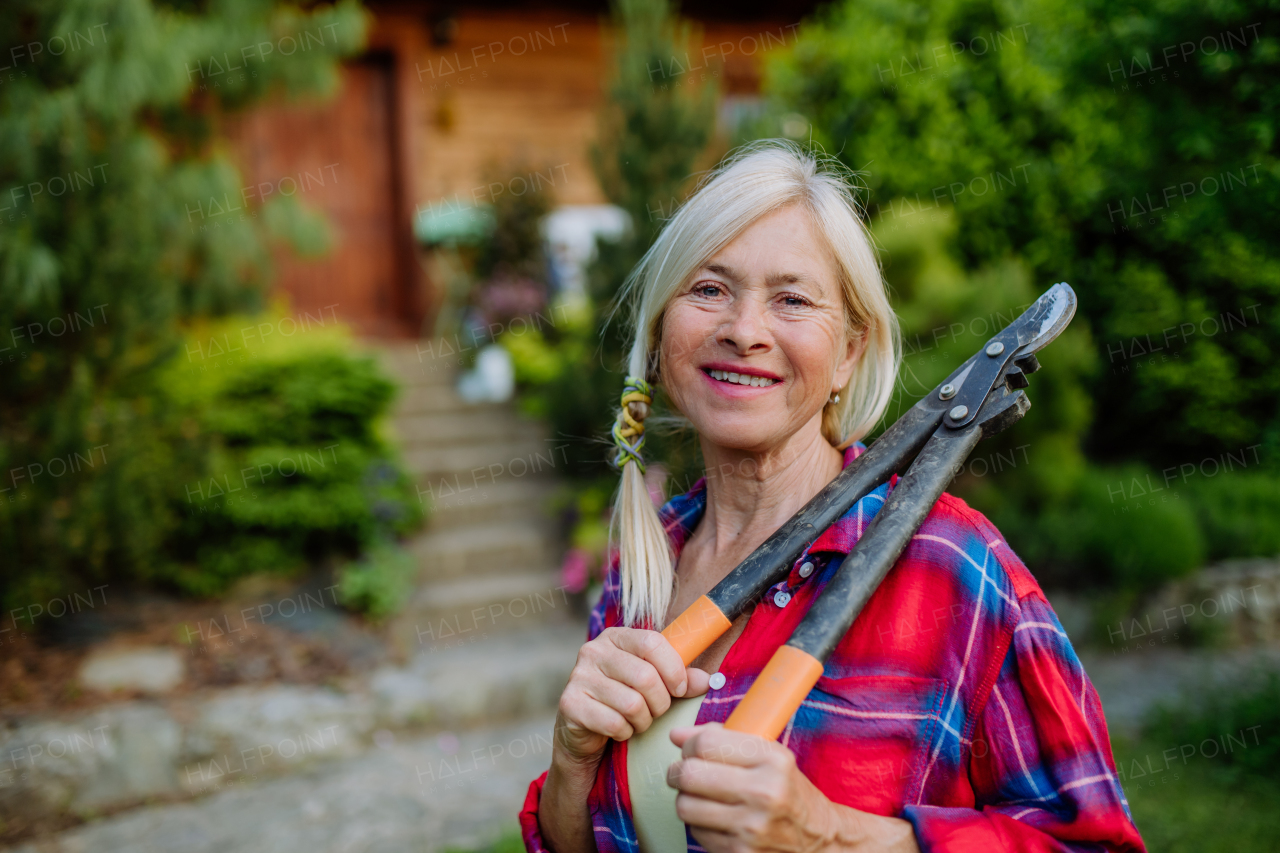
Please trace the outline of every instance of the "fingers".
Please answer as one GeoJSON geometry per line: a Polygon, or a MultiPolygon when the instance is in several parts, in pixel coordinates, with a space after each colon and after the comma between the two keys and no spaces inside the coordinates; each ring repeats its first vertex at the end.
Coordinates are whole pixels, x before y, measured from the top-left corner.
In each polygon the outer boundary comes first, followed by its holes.
{"type": "Polygon", "coordinates": [[[689,666],[686,670],[687,686],[684,698],[694,697],[705,694],[709,689],[710,674],[703,670],[689,666]]]}
{"type": "Polygon", "coordinates": [[[746,803],[743,793],[753,787],[752,770],[697,758],[686,758],[672,763],[667,770],[667,785],[680,792],[725,804],[746,803]]]}
{"type": "Polygon", "coordinates": [[[670,696],[684,697],[688,688],[689,677],[682,659],[670,642],[658,632],[633,629],[610,628],[603,632],[601,636],[607,635],[616,647],[648,662],[656,669],[670,696]]]}
{"type": "MultiPolygon", "coordinates": [[[[575,698],[565,697],[561,703],[561,711],[566,727],[569,731],[582,730],[619,741],[628,739],[634,732],[634,728],[620,712],[591,697],[580,694],[575,698]]],[[[604,747],[602,742],[596,742],[596,748],[587,751],[593,752],[604,747]]]]}
{"type": "MultiPolygon", "coordinates": [[[[613,654],[603,654],[598,662],[599,674],[615,683],[625,687],[647,704],[646,713],[652,720],[666,712],[670,706],[672,698],[663,680],[653,665],[638,657],[615,650],[613,654]]],[[[614,706],[619,710],[628,713],[628,708],[614,706]]]]}
{"type": "Polygon", "coordinates": [[[752,767],[765,763],[786,762],[794,760],[793,754],[780,744],[753,735],[726,729],[719,723],[710,723],[700,726],[674,728],[669,735],[673,743],[682,749],[682,758],[695,758],[743,767],[752,767]]]}
{"type": "MultiPolygon", "coordinates": [[[[571,731],[587,732],[616,740],[625,740],[637,732],[648,730],[654,719],[670,709],[671,693],[668,684],[673,657],[680,676],[677,686],[697,696],[707,691],[709,676],[701,670],[687,669],[668,641],[656,632],[636,629],[610,628],[581,648],[577,664],[561,699],[561,711],[571,731]]],[[[573,741],[580,749],[602,748],[604,743],[579,736],[573,741]]]]}
{"type": "Polygon", "coordinates": [[[725,841],[732,841],[743,821],[745,811],[738,805],[729,805],[689,794],[681,793],[676,797],[676,813],[680,820],[694,828],[694,836],[708,849],[714,849],[706,843],[712,839],[703,836],[708,835],[723,836],[725,841]]]}
{"type": "MultiPolygon", "coordinates": [[[[650,705],[651,700],[637,690],[622,681],[609,678],[604,673],[600,673],[583,685],[583,691],[587,696],[622,716],[634,731],[624,735],[624,739],[633,733],[647,730],[657,715],[651,712],[650,705]]],[[[668,706],[671,699],[662,693],[668,706]]],[[[658,714],[666,710],[665,706],[658,714]]]]}

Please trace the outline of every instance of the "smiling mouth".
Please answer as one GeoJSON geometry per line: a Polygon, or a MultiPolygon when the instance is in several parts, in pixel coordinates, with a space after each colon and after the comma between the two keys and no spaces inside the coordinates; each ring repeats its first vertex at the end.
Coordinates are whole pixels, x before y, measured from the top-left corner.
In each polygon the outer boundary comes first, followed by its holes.
{"type": "Polygon", "coordinates": [[[753,387],[767,387],[775,384],[779,381],[769,378],[714,369],[704,371],[711,377],[719,381],[753,387]]]}

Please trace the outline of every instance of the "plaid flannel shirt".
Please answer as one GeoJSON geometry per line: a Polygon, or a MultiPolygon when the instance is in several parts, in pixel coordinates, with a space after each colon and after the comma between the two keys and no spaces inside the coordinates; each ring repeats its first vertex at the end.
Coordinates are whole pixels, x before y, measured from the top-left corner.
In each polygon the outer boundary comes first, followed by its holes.
{"type": "MultiPolygon", "coordinates": [[[[910,821],[922,851],[1144,851],[1116,773],[1100,701],[1057,618],[1031,574],[988,520],[961,501],[944,494],[826,663],[824,673],[778,739],[795,753],[799,769],[833,802],[910,821]]],[[[777,648],[785,642],[887,498],[896,478],[864,497],[810,546],[785,580],[765,594],[719,668],[726,682],[705,697],[696,722],[724,722],[777,648]],[[805,578],[799,570],[807,561],[815,566],[805,578]]],[[[609,743],[588,802],[598,853],[637,853],[626,769],[626,743],[609,743]]],[[[691,491],[668,502],[660,513],[677,554],[702,517],[707,497],[701,480],[691,491]]],[[[618,577],[615,565],[590,620],[589,638],[620,622],[618,577]]],[[[545,852],[536,815],[545,774],[532,783],[520,819],[527,851],[545,852]]],[[[864,449],[857,445],[845,454],[846,465],[864,449]]],[[[691,852],[703,850],[689,835],[691,852]]]]}

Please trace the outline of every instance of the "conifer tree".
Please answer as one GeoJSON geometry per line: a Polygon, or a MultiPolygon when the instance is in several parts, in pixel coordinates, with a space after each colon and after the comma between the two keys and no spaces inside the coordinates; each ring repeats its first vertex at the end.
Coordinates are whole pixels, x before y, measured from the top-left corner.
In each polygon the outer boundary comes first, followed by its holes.
{"type": "Polygon", "coordinates": [[[267,280],[270,242],[278,238],[315,243],[307,218],[285,198],[262,206],[254,217],[213,229],[196,228],[192,213],[240,196],[241,182],[218,140],[223,117],[273,95],[331,94],[338,84],[338,60],[359,48],[364,39],[365,15],[353,1],[302,8],[269,0],[211,0],[199,3],[152,0],[13,0],[0,6],[0,41],[5,47],[0,74],[0,456],[0,549],[5,553],[0,595],[9,603],[37,602],[75,582],[153,571],[172,520],[165,502],[196,450],[191,424],[173,423],[155,389],[158,370],[177,353],[181,325],[189,319],[254,307],[267,280]]]}

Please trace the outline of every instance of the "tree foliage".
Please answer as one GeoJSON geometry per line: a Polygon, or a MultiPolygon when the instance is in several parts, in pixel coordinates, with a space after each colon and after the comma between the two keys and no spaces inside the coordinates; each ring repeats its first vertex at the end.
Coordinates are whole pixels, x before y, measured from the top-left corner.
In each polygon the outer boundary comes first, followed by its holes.
{"type": "Polygon", "coordinates": [[[1280,253],[1271,235],[1280,214],[1276,132],[1280,55],[1274,1],[1129,3],[979,0],[846,0],[823,9],[768,69],[767,88],[780,113],[798,111],[812,123],[814,140],[863,173],[866,202],[907,339],[902,402],[908,405],[1051,283],[1066,279],[1080,295],[1080,309],[1072,328],[1041,358],[1046,368],[1032,379],[1032,410],[1024,422],[980,451],[956,486],[998,522],[1028,562],[1054,582],[1149,586],[1196,567],[1203,558],[1258,553],[1274,540],[1259,533],[1274,503],[1230,500],[1241,488],[1268,497],[1280,443],[1280,253]],[[1221,475],[1214,460],[1246,457],[1252,470],[1221,475]],[[1017,445],[1027,445],[1017,464],[973,470],[978,461],[1012,460],[1017,445]]]}
{"type": "Polygon", "coordinates": [[[856,1],[830,6],[772,70],[771,91],[812,119],[816,138],[866,175],[869,209],[878,220],[908,224],[936,210],[955,212],[951,249],[971,271],[1015,257],[1026,264],[1037,289],[1068,279],[1081,296],[1081,323],[1091,331],[1100,366],[1087,383],[1096,406],[1086,445],[1096,460],[1140,459],[1161,467],[1261,443],[1275,450],[1280,436],[1280,253],[1272,236],[1280,211],[1277,123],[1280,103],[1280,46],[1275,2],[1070,3],[1053,0],[1013,3],[998,0],[856,1]]]}
{"type": "Polygon", "coordinates": [[[269,247],[274,235],[315,236],[304,213],[284,199],[267,203],[253,217],[215,229],[194,228],[190,209],[241,195],[237,173],[217,141],[223,117],[277,92],[287,97],[332,92],[338,81],[338,60],[364,43],[365,16],[352,1],[303,9],[270,0],[218,0],[170,3],[137,0],[15,0],[0,8],[0,38],[9,62],[0,90],[0,408],[0,537],[9,567],[3,596],[24,601],[64,588],[73,579],[116,577],[124,569],[143,575],[157,565],[173,466],[192,442],[158,405],[157,370],[178,351],[180,324],[190,318],[256,306],[269,272],[269,247]],[[79,463],[96,447],[98,465],[79,463]]]}

